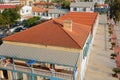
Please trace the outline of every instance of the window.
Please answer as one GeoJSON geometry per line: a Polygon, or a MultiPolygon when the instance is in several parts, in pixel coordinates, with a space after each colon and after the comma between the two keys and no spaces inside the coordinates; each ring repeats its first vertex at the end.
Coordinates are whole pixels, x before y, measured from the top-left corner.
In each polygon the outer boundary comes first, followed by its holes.
{"type": "Polygon", "coordinates": [[[28,12],[28,10],[25,11],[28,12]]]}
{"type": "Polygon", "coordinates": [[[35,15],[35,12],[33,12],[33,15],[35,15]]]}
{"type": "Polygon", "coordinates": [[[45,13],[41,14],[44,16],[45,16],[45,13]]]}
{"type": "Polygon", "coordinates": [[[38,14],[39,15],[40,15],[39,11],[38,14]]]}
{"type": "Polygon", "coordinates": [[[83,11],[86,11],[86,8],[83,8],[83,11]]]}
{"type": "Polygon", "coordinates": [[[75,7],[74,6],[73,11],[77,11],[77,8],[75,7]]]}
{"type": "Polygon", "coordinates": [[[22,13],[24,13],[24,10],[22,10],[22,13]]]}

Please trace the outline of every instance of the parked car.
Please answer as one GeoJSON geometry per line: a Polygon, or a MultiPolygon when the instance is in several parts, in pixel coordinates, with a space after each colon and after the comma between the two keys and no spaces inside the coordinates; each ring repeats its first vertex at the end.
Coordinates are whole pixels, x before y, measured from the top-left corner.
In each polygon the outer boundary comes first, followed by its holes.
{"type": "Polygon", "coordinates": [[[2,34],[0,34],[0,39],[4,37],[4,35],[2,34]]]}
{"type": "Polygon", "coordinates": [[[19,26],[20,27],[15,27],[10,29],[10,32],[13,33],[19,32],[25,29],[23,29],[23,28],[19,26]]]}

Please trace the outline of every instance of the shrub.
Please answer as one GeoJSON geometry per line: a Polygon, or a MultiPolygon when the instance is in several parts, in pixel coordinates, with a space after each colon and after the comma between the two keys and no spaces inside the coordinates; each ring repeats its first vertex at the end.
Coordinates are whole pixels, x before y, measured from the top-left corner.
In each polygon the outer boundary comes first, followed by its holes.
{"type": "Polygon", "coordinates": [[[118,73],[120,73],[120,68],[114,68],[111,70],[117,74],[118,73]]]}
{"type": "Polygon", "coordinates": [[[113,33],[110,29],[109,34],[113,34],[113,33]]]}
{"type": "Polygon", "coordinates": [[[116,45],[115,42],[112,42],[111,45],[114,46],[116,45]]]}
{"type": "Polygon", "coordinates": [[[116,57],[117,55],[113,53],[111,55],[112,57],[116,57]]]}

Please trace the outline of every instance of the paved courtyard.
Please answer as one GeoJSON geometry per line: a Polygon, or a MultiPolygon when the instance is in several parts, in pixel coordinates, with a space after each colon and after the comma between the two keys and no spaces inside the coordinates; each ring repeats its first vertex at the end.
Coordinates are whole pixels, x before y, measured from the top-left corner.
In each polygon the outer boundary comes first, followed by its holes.
{"type": "Polygon", "coordinates": [[[110,54],[114,52],[108,48],[112,47],[111,46],[110,42],[108,42],[110,36],[109,35],[108,30],[108,26],[106,25],[107,21],[106,15],[100,15],[100,19],[99,23],[95,37],[95,41],[94,39],[93,46],[91,48],[89,59],[89,60],[86,72],[85,79],[86,80],[119,80],[116,78],[112,77],[112,72],[113,74],[112,68],[116,67],[115,60],[110,59],[110,54]]]}

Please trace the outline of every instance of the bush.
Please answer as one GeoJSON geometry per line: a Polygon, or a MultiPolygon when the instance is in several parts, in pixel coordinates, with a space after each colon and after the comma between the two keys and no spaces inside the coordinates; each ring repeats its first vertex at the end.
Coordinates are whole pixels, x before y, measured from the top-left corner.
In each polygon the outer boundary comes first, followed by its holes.
{"type": "Polygon", "coordinates": [[[113,46],[117,45],[113,42],[110,44],[113,46]]]}
{"type": "Polygon", "coordinates": [[[120,73],[120,68],[114,68],[111,70],[117,74],[118,73],[120,73]]]}
{"type": "Polygon", "coordinates": [[[109,34],[113,34],[113,33],[110,29],[109,34]]]}
{"type": "Polygon", "coordinates": [[[111,55],[112,57],[116,57],[117,55],[113,53],[111,55]]]}

